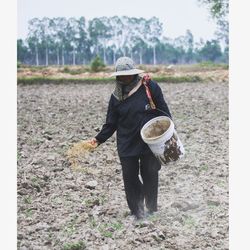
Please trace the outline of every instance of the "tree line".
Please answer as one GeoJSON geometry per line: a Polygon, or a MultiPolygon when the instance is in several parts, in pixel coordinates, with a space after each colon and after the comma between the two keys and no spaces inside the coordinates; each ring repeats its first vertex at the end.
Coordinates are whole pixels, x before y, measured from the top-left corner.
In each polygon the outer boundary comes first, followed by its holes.
{"type": "Polygon", "coordinates": [[[194,42],[194,38],[191,31],[187,30],[185,35],[172,39],[163,36],[163,25],[156,16],[149,19],[123,16],[122,17],[115,16],[111,17],[106,17],[94,18],[88,21],[84,17],[76,18],[66,18],[62,17],[52,18],[45,17],[41,19],[33,18],[29,22],[27,39],[17,39],[17,60],[23,64],[34,65],[75,65],[88,64],[97,56],[101,57],[105,64],[113,64],[119,56],[129,56],[138,64],[174,64],[193,63],[207,61],[228,63],[228,43],[223,50],[220,44],[220,37],[209,41],[204,41],[194,42]]]}

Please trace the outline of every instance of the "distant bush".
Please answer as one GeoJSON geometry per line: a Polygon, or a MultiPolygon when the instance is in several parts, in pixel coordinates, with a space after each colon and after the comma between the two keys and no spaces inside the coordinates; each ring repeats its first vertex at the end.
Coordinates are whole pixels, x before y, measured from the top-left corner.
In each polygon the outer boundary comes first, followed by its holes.
{"type": "Polygon", "coordinates": [[[29,70],[32,72],[39,72],[47,68],[48,67],[44,66],[40,65],[41,66],[33,66],[29,67],[29,70]]]}
{"type": "Polygon", "coordinates": [[[93,72],[97,72],[101,71],[105,69],[105,65],[99,56],[96,56],[94,60],[91,62],[91,66],[89,67],[91,67],[91,71],[93,72]]]}
{"type": "Polygon", "coordinates": [[[89,68],[83,67],[75,68],[71,68],[68,66],[66,66],[59,72],[66,73],[73,75],[76,75],[84,73],[90,71],[89,68]]]}
{"type": "Polygon", "coordinates": [[[222,63],[215,63],[211,61],[204,61],[198,64],[200,67],[216,68],[228,69],[228,67],[229,69],[228,64],[222,63]]]}
{"type": "Polygon", "coordinates": [[[161,76],[155,77],[152,79],[158,82],[173,83],[193,82],[203,82],[203,79],[200,77],[195,75],[193,76],[161,76]]]}
{"type": "Polygon", "coordinates": [[[17,61],[17,68],[21,68],[22,64],[20,61],[17,61]]]}
{"type": "Polygon", "coordinates": [[[157,66],[152,66],[154,67],[151,67],[148,71],[152,73],[156,73],[160,71],[161,69],[161,68],[157,66]]]}
{"type": "Polygon", "coordinates": [[[141,70],[147,71],[147,67],[144,65],[138,65],[137,68],[141,70]]]}
{"type": "Polygon", "coordinates": [[[69,73],[70,71],[69,67],[65,66],[62,70],[61,72],[64,73],[69,73]]]}

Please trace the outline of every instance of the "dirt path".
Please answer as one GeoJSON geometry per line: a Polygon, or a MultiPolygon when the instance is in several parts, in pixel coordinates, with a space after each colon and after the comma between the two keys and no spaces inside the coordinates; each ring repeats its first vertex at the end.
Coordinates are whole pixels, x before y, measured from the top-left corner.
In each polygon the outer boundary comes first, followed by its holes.
{"type": "Polygon", "coordinates": [[[18,86],[17,106],[18,134],[18,249],[85,249],[97,250],[102,249],[181,249],[228,249],[228,83],[216,83],[192,83],[170,84],[160,83],[178,129],[178,133],[185,147],[186,155],[182,160],[161,169],[159,187],[159,211],[154,215],[139,223],[135,223],[129,215],[124,192],[120,165],[116,150],[115,135],[86,158],[80,170],[72,170],[65,158],[64,153],[73,143],[94,136],[105,120],[108,99],[113,88],[113,84],[95,85],[60,85],[18,86]]]}

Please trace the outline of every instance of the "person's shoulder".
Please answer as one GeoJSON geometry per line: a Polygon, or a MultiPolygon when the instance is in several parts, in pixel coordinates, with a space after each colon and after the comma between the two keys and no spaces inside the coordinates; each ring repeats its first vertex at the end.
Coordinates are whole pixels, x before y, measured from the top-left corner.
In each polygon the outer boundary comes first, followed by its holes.
{"type": "Polygon", "coordinates": [[[149,85],[152,90],[156,90],[160,88],[159,84],[153,79],[150,79],[149,84],[149,85]]]}
{"type": "Polygon", "coordinates": [[[154,79],[150,79],[150,84],[153,86],[159,85],[158,84],[154,79]]]}
{"type": "Polygon", "coordinates": [[[110,102],[114,105],[118,105],[120,102],[114,94],[113,92],[110,97],[110,102]]]}

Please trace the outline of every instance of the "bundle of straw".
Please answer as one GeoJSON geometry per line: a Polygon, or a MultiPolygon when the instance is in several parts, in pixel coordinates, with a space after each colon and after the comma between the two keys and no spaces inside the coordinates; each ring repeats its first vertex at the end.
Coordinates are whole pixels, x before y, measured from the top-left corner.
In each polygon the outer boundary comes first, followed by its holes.
{"type": "Polygon", "coordinates": [[[95,149],[98,145],[97,143],[91,143],[91,141],[81,141],[76,143],[66,152],[66,156],[72,168],[77,168],[85,158],[87,154],[95,149]]]}

